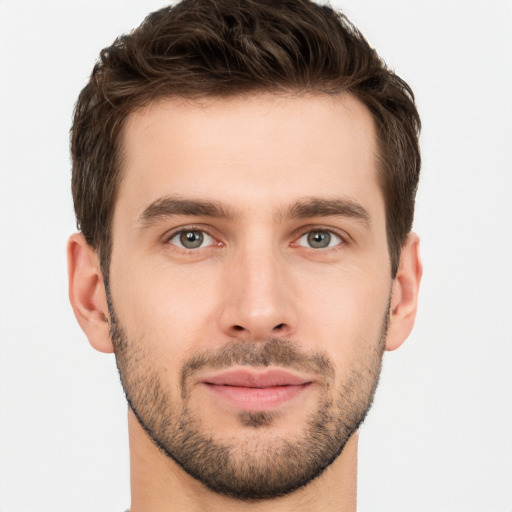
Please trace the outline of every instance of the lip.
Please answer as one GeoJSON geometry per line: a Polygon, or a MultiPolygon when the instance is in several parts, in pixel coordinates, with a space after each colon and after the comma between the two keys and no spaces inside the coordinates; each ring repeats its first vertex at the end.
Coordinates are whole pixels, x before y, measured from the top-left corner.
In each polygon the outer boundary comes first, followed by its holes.
{"type": "Polygon", "coordinates": [[[263,388],[279,386],[291,386],[302,385],[312,381],[306,377],[303,377],[283,369],[272,368],[259,371],[251,369],[239,368],[234,368],[221,373],[204,376],[201,381],[208,384],[230,386],[254,388],[263,388]]]}
{"type": "Polygon", "coordinates": [[[309,388],[313,381],[307,378],[282,369],[267,369],[260,371],[239,368],[203,377],[200,383],[216,396],[238,409],[243,410],[261,411],[277,408],[298,397],[309,388]]]}

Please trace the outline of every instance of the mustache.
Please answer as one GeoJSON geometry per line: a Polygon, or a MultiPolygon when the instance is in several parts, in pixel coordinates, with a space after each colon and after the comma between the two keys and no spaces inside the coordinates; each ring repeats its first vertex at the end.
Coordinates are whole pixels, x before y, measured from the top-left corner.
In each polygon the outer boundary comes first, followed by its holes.
{"type": "Polygon", "coordinates": [[[193,356],[183,365],[181,372],[181,386],[184,393],[187,387],[187,383],[194,374],[203,369],[220,369],[235,365],[246,366],[269,366],[274,365],[320,375],[325,379],[333,379],[335,374],[335,368],[330,358],[322,352],[304,352],[298,349],[295,343],[285,339],[272,338],[263,342],[242,341],[232,342],[216,350],[204,352],[193,356]]]}

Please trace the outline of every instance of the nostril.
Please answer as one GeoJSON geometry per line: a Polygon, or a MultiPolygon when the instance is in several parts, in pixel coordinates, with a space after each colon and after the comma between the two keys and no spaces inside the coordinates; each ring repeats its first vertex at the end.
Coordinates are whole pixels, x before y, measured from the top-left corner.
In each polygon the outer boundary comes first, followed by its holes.
{"type": "Polygon", "coordinates": [[[285,326],[285,324],[283,323],[282,323],[278,324],[278,325],[274,327],[274,330],[282,330],[285,326]]]}
{"type": "Polygon", "coordinates": [[[238,331],[242,331],[245,330],[244,327],[243,327],[239,325],[235,325],[233,326],[234,330],[238,331]]]}

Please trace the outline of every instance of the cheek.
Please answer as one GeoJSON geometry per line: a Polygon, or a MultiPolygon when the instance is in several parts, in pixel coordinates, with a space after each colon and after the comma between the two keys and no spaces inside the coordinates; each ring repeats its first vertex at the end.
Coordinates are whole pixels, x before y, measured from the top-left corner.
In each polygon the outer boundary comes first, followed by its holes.
{"type": "MultiPolygon", "coordinates": [[[[235,278],[221,261],[206,261],[191,265],[170,266],[166,261],[152,261],[150,266],[141,257],[139,261],[127,262],[117,261],[111,270],[111,291],[117,315],[130,339],[144,339],[152,348],[152,352],[176,367],[195,352],[225,343],[225,337],[219,330],[219,315],[224,305],[233,298],[230,286],[235,278]]],[[[291,303],[286,308],[295,310],[296,325],[292,326],[293,338],[306,349],[320,350],[332,355],[333,360],[343,365],[357,358],[362,351],[378,343],[389,294],[390,280],[386,271],[373,271],[372,266],[343,266],[295,263],[292,259],[282,268],[280,286],[286,287],[288,291],[279,295],[291,303]]]]}
{"type": "Polygon", "coordinates": [[[152,350],[166,354],[166,359],[170,360],[170,353],[182,357],[184,351],[188,351],[191,344],[199,339],[207,341],[211,334],[204,331],[206,326],[212,325],[215,314],[215,293],[216,285],[213,273],[193,271],[190,267],[169,268],[158,263],[150,266],[134,265],[129,267],[121,264],[111,270],[111,291],[116,312],[129,337],[135,339],[144,338],[146,343],[151,344],[152,350]]]}
{"type": "Polygon", "coordinates": [[[391,289],[391,282],[387,275],[373,275],[354,272],[341,272],[337,275],[332,275],[330,279],[317,279],[302,288],[300,295],[302,324],[301,339],[309,340],[332,356],[333,362],[342,368],[346,368],[378,347],[380,342],[391,289]]]}

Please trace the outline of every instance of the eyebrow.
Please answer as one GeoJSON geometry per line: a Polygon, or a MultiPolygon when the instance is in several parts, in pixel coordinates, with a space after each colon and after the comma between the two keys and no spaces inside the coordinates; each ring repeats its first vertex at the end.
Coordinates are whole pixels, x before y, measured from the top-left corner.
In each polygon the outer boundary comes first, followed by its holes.
{"type": "MultiPolygon", "coordinates": [[[[231,220],[237,217],[236,212],[221,202],[205,200],[185,199],[173,197],[164,197],[158,199],[145,208],[138,218],[138,223],[143,227],[147,227],[164,218],[181,215],[186,216],[207,217],[231,220]]],[[[332,199],[316,198],[303,198],[277,213],[275,217],[278,222],[287,219],[302,219],[316,217],[338,216],[350,218],[361,221],[368,225],[370,224],[370,216],[367,210],[357,202],[343,198],[332,199]]]]}
{"type": "Polygon", "coordinates": [[[367,210],[358,203],[349,199],[342,198],[336,199],[310,198],[306,198],[295,203],[288,208],[284,213],[279,215],[279,217],[304,219],[302,218],[337,216],[350,218],[361,221],[370,226],[370,216],[367,210]]]}
{"type": "Polygon", "coordinates": [[[149,205],[141,214],[138,219],[139,224],[146,227],[156,222],[161,219],[176,215],[191,216],[200,216],[227,219],[231,219],[235,216],[232,211],[220,202],[210,201],[181,199],[173,197],[160,198],[149,205]]]}

